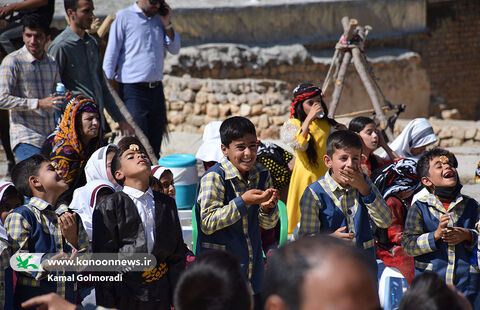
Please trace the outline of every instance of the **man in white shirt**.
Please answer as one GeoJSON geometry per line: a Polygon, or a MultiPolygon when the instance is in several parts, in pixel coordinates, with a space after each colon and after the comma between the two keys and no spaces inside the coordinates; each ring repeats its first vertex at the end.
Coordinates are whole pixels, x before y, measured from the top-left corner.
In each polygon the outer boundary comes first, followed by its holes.
{"type": "Polygon", "coordinates": [[[171,21],[172,13],[170,7],[162,0],[138,0],[138,2],[127,8],[118,12],[110,30],[109,41],[104,57],[103,68],[108,79],[115,79],[119,84],[119,94],[137,123],[147,137],[154,151],[155,155],[159,156],[162,139],[167,133],[166,109],[162,83],[164,58],[167,51],[173,54],[178,54],[180,47],[180,38],[173,28],[171,21]]]}

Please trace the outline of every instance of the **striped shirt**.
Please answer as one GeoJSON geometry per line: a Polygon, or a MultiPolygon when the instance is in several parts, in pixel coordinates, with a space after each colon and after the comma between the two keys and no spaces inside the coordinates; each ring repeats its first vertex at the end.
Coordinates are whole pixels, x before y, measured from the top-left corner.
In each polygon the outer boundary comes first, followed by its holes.
{"type": "MultiPolygon", "coordinates": [[[[48,232],[51,236],[50,240],[54,240],[56,251],[68,253],[74,248],[63,236],[58,221],[59,216],[68,210],[66,205],[61,205],[55,209],[48,203],[36,197],[32,197],[28,205],[26,205],[34,215],[44,232],[48,232]]],[[[9,238],[12,243],[12,253],[21,252],[28,252],[32,228],[28,221],[19,213],[11,212],[6,219],[5,224],[9,238]]],[[[48,271],[45,270],[40,272],[25,271],[17,274],[19,282],[23,285],[36,287],[41,285],[41,280],[48,276],[48,271]]],[[[90,246],[88,236],[81,222],[77,222],[78,226],[77,237],[78,235],[78,252],[90,252],[90,246]]],[[[57,284],[57,293],[65,299],[66,286],[66,282],[60,281],[57,284]]],[[[64,275],[65,271],[56,271],[57,275],[64,275]]]]}
{"type": "Polygon", "coordinates": [[[52,133],[55,127],[54,118],[54,110],[40,109],[38,105],[39,100],[50,96],[55,90],[56,83],[61,81],[57,65],[54,59],[45,52],[42,60],[37,59],[24,47],[6,56],[3,61],[0,67],[0,108],[11,110],[10,115],[10,133],[12,150],[20,143],[26,143],[40,148],[48,135],[52,133]]]}
{"type": "MultiPolygon", "coordinates": [[[[323,178],[317,180],[336,206],[340,209],[345,216],[349,233],[357,233],[354,224],[354,219],[360,205],[361,195],[358,190],[350,186],[345,188],[336,182],[328,171],[323,178]]],[[[309,186],[305,191],[300,201],[301,215],[301,219],[299,231],[299,235],[309,235],[319,233],[321,228],[320,217],[320,212],[322,208],[321,202],[318,196],[309,186]]],[[[370,195],[374,195],[374,200],[370,203],[365,203],[370,218],[378,227],[387,228],[390,224],[392,219],[392,215],[389,208],[376,187],[375,187],[367,176],[366,181],[371,189],[370,195]]]]}

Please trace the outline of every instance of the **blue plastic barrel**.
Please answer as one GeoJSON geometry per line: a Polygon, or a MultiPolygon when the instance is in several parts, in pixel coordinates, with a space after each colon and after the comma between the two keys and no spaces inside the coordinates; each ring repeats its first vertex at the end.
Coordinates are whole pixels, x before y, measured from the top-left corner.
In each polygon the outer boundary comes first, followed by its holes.
{"type": "Polygon", "coordinates": [[[173,173],[176,192],[176,202],[178,209],[191,209],[195,202],[198,179],[198,175],[195,156],[188,154],[175,154],[171,155],[168,155],[161,158],[158,163],[160,165],[169,168],[173,173]]]}

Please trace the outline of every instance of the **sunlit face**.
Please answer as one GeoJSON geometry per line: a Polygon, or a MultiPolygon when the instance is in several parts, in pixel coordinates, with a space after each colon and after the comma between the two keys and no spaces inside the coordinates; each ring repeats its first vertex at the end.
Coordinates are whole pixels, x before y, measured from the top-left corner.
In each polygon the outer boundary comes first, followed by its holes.
{"type": "Polygon", "coordinates": [[[82,139],[85,141],[89,141],[97,137],[98,137],[99,133],[100,121],[98,113],[88,112],[85,112],[81,113],[81,121],[82,139]]]}
{"type": "Polygon", "coordinates": [[[422,183],[428,187],[435,186],[449,187],[453,187],[457,184],[458,178],[456,169],[448,163],[444,163],[440,160],[440,156],[430,159],[429,168],[429,177],[422,177],[422,183]]]}
{"type": "Polygon", "coordinates": [[[90,28],[94,18],[95,17],[93,12],[94,8],[94,3],[90,0],[79,0],[77,4],[76,10],[70,10],[72,9],[67,10],[67,13],[71,19],[72,23],[73,23],[80,29],[86,30],[90,28]]]}
{"type": "Polygon", "coordinates": [[[354,170],[359,170],[361,161],[361,149],[352,147],[342,149],[335,149],[331,159],[328,155],[324,155],[324,161],[326,166],[330,169],[330,173],[333,179],[343,187],[347,187],[348,182],[342,174],[346,167],[350,168],[354,170]]]}
{"type": "Polygon", "coordinates": [[[30,178],[36,179],[34,183],[35,187],[43,188],[42,190],[46,192],[62,193],[69,188],[67,184],[62,176],[62,170],[56,170],[53,165],[49,162],[43,162],[40,167],[38,171],[38,176],[33,176],[30,178]]]}
{"type": "Polygon", "coordinates": [[[244,178],[247,177],[249,172],[253,166],[255,162],[257,154],[257,139],[256,135],[247,134],[240,138],[231,142],[227,148],[223,143],[221,147],[223,153],[229,160],[239,171],[244,178]]]}
{"type": "Polygon", "coordinates": [[[160,191],[174,199],[175,199],[176,189],[175,191],[173,176],[172,172],[168,171],[165,171],[161,176],[159,181],[160,181],[161,186],[160,191]]]}
{"type": "Polygon", "coordinates": [[[127,150],[121,155],[120,160],[121,167],[115,172],[115,178],[119,180],[124,180],[127,178],[145,179],[148,180],[151,174],[151,164],[147,154],[140,151],[134,151],[130,149],[127,150]]]}
{"type": "Polygon", "coordinates": [[[302,104],[303,109],[305,113],[305,115],[308,115],[314,103],[322,104],[321,103],[321,95],[320,95],[313,97],[304,101],[302,104]]]}
{"type": "Polygon", "coordinates": [[[47,36],[42,29],[32,29],[25,27],[22,35],[23,41],[27,49],[31,55],[38,59],[42,58],[45,51],[45,46],[47,42],[47,36]]]}
{"type": "Polygon", "coordinates": [[[377,149],[378,145],[378,132],[375,124],[374,123],[370,123],[365,126],[358,134],[359,134],[362,140],[362,143],[365,149],[365,153],[369,153],[377,149]]]}

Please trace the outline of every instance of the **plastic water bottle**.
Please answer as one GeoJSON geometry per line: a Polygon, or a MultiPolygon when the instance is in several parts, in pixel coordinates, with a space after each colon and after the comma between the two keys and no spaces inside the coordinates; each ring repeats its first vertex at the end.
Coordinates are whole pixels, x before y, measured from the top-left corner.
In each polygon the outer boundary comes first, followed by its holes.
{"type": "MultiPolygon", "coordinates": [[[[61,109],[59,110],[55,110],[54,118],[55,120],[55,124],[57,124],[63,113],[65,100],[61,100],[60,103],[58,100],[54,105],[59,108],[61,109]]],[[[59,82],[59,83],[56,84],[56,91],[55,89],[56,94],[54,95],[59,96],[65,96],[65,88],[64,84],[59,82]]]]}

